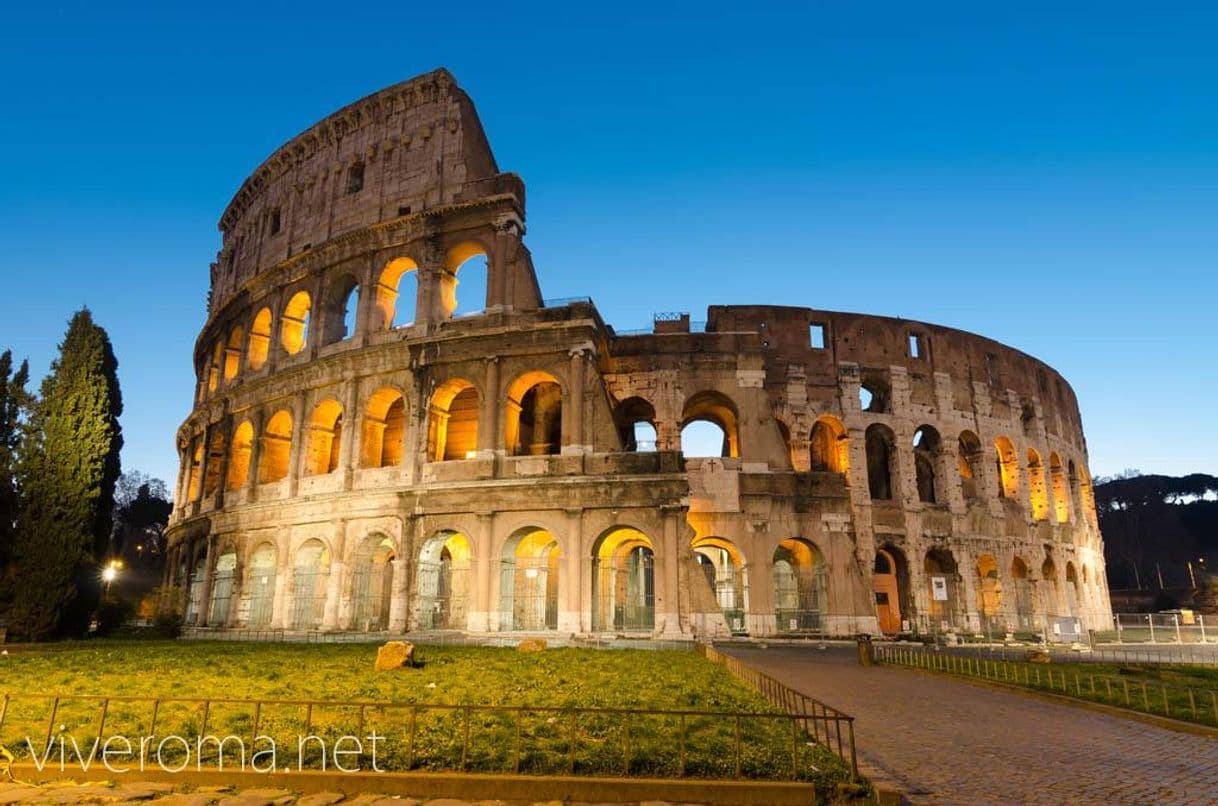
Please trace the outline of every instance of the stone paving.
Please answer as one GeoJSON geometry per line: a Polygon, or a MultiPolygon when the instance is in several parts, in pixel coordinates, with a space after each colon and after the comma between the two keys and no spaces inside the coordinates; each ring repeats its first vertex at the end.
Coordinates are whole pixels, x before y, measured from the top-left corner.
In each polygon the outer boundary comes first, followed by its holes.
{"type": "Polygon", "coordinates": [[[904,789],[911,801],[922,803],[997,803],[1218,804],[1218,739],[1175,731],[1073,705],[969,683],[926,672],[888,666],[860,668],[854,648],[774,647],[768,649],[736,648],[726,650],[786,684],[855,716],[860,763],[904,789]]]}

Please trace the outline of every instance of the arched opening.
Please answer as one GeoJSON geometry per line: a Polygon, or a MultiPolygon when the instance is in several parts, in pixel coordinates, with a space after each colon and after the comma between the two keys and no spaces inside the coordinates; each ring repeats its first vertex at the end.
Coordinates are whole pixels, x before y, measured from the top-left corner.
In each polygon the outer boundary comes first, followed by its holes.
{"type": "Polygon", "coordinates": [[[393,467],[401,464],[403,454],[406,420],[405,400],[401,393],[389,386],[378,390],[369,398],[365,412],[361,445],[361,467],[368,468],[393,467]]]}
{"type": "Polygon", "coordinates": [[[485,308],[488,285],[488,260],[486,250],[477,242],[465,242],[449,250],[440,286],[442,307],[442,313],[445,318],[482,312],[485,308]]]}
{"type": "Polygon", "coordinates": [[[186,500],[190,502],[198,499],[199,495],[201,480],[202,461],[204,453],[204,445],[201,437],[196,437],[191,441],[186,500]]]}
{"type": "Polygon", "coordinates": [[[929,589],[929,613],[932,629],[949,629],[957,624],[957,616],[960,603],[958,585],[959,576],[957,564],[951,552],[943,548],[933,548],[927,552],[924,561],[924,568],[929,589]]]}
{"type": "Polygon", "coordinates": [[[246,420],[241,422],[233,432],[227,479],[226,480],[226,489],[231,491],[238,490],[244,487],[248,481],[254,434],[252,424],[246,420]]]}
{"type": "Polygon", "coordinates": [[[225,355],[224,370],[224,379],[226,384],[236,378],[240,371],[242,346],[244,339],[244,330],[239,326],[235,326],[230,333],[225,355]]]}
{"type": "Polygon", "coordinates": [[[259,465],[259,483],[270,483],[279,481],[287,477],[289,470],[293,424],[291,412],[281,409],[273,415],[265,426],[262,441],[259,465]]]}
{"type": "Polygon", "coordinates": [[[342,432],[342,406],[335,400],[329,399],[321,402],[314,408],[308,424],[308,430],[305,440],[304,474],[308,476],[329,474],[338,468],[341,448],[342,432]]]}
{"type": "Polygon", "coordinates": [[[454,531],[443,531],[430,538],[421,548],[416,580],[416,625],[419,630],[433,630],[464,629],[467,625],[467,605],[470,581],[469,576],[471,555],[469,539],[464,535],[454,531]]]}
{"type": "Polygon", "coordinates": [[[260,370],[266,363],[269,353],[272,329],[272,313],[269,307],[263,307],[256,315],[251,326],[246,361],[248,369],[252,371],[260,370]]]}
{"type": "Polygon", "coordinates": [[[643,532],[627,527],[615,527],[602,534],[593,547],[593,625],[593,631],[651,632],[655,627],[655,600],[654,555],[651,541],[643,532]]]}
{"type": "Polygon", "coordinates": [[[733,458],[739,457],[738,416],[734,403],[724,395],[713,391],[705,391],[696,394],[686,400],[683,410],[681,425],[681,450],[686,458],[716,457],[733,458]]]}
{"type": "Polygon", "coordinates": [[[1087,521],[1092,527],[1096,527],[1096,517],[1094,491],[1090,477],[1085,467],[1080,467],[1080,491],[1081,507],[1083,514],[1087,521]]]}
{"type": "Polygon", "coordinates": [[[924,503],[939,504],[941,495],[938,484],[937,472],[942,449],[940,436],[936,429],[928,425],[922,425],[914,434],[913,445],[916,480],[919,500],[924,503]]]}
{"type": "Polygon", "coordinates": [[[804,538],[791,538],[780,542],[773,556],[773,579],[775,594],[775,610],[777,631],[786,633],[823,632],[823,613],[827,600],[827,569],[822,553],[816,545],[804,538]]]}
{"type": "Polygon", "coordinates": [[[211,627],[223,628],[227,626],[231,615],[231,603],[235,588],[235,583],[237,568],[237,557],[236,552],[230,549],[218,557],[214,568],[209,608],[208,623],[211,627]]]}
{"type": "Polygon", "coordinates": [[[657,449],[655,421],[656,417],[654,408],[651,403],[640,397],[631,397],[618,404],[614,411],[615,420],[624,450],[632,452],[652,452],[657,449]]]}
{"type": "Polygon", "coordinates": [[[1027,456],[1029,488],[1029,498],[1034,521],[1048,520],[1049,509],[1044,468],[1039,454],[1033,449],[1029,449],[1027,456]]]}
{"type": "Polygon", "coordinates": [[[381,272],[375,292],[374,307],[376,314],[375,330],[385,330],[409,326],[415,321],[416,315],[417,287],[417,265],[411,258],[401,257],[390,261],[381,272]]]}
{"type": "Polygon", "coordinates": [[[293,572],[292,627],[298,630],[315,630],[321,627],[325,609],[327,584],[330,568],[330,555],[328,549],[320,540],[310,539],[303,544],[297,552],[293,572]]]}
{"type": "Polygon", "coordinates": [[[831,472],[847,476],[849,467],[848,440],[846,429],[836,417],[826,415],[818,418],[812,428],[810,438],[811,462],[810,467],[813,472],[831,472]]]}
{"type": "Polygon", "coordinates": [[[877,423],[868,427],[865,433],[865,443],[867,462],[869,492],[872,500],[891,500],[895,498],[895,486],[892,482],[899,474],[896,462],[895,437],[892,431],[886,426],[877,423]]]}
{"type": "Polygon", "coordinates": [[[359,288],[358,280],[352,275],[345,274],[333,279],[326,292],[322,314],[322,345],[329,345],[348,339],[355,335],[356,327],[356,318],[358,314],[359,288]]]}
{"type": "Polygon", "coordinates": [[[979,472],[981,468],[982,449],[980,441],[976,434],[967,430],[960,433],[958,444],[958,468],[961,484],[962,495],[965,501],[978,500],[980,496],[978,486],[979,472]]]}
{"type": "Polygon", "coordinates": [[[697,561],[714,593],[716,600],[731,633],[740,635],[748,633],[747,614],[749,608],[748,599],[747,567],[741,554],[732,541],[717,537],[705,537],[695,541],[693,547],[697,561]]]}
{"type": "Polygon", "coordinates": [[[212,351],[209,367],[207,389],[209,394],[215,392],[218,388],[222,373],[222,369],[224,358],[225,344],[221,341],[217,341],[212,351]]]}
{"type": "Polygon", "coordinates": [[[248,626],[255,628],[268,626],[272,623],[275,587],[276,583],[277,553],[275,546],[269,543],[262,543],[257,548],[251,558],[247,584],[249,596],[249,611],[247,619],[248,626]]]}
{"type": "Polygon", "coordinates": [[[1019,475],[1017,455],[1011,440],[1005,436],[999,436],[995,441],[997,472],[999,479],[999,496],[1014,501],[1018,501],[1019,481],[1019,475]]]}
{"type": "Polygon", "coordinates": [[[281,320],[280,331],[280,342],[287,354],[294,355],[302,351],[307,343],[310,323],[311,301],[309,294],[302,290],[293,295],[285,307],[281,320]]]}
{"type": "Polygon", "coordinates": [[[210,433],[204,485],[204,498],[209,497],[219,489],[222,479],[221,472],[226,451],[226,440],[225,435],[220,428],[214,428],[210,433]]]}
{"type": "Polygon", "coordinates": [[[500,606],[500,629],[523,631],[553,630],[557,628],[560,549],[556,540],[548,531],[535,527],[526,527],[515,532],[504,545],[501,557],[500,606]]]}
{"type": "Polygon", "coordinates": [[[1081,510],[1080,486],[1076,465],[1072,459],[1067,461],[1067,479],[1069,487],[1071,499],[1075,507],[1081,510]]]}
{"type": "Polygon", "coordinates": [[[1052,488],[1054,512],[1056,523],[1066,523],[1069,519],[1069,495],[1066,477],[1060,456],[1055,452],[1050,453],[1050,480],[1052,488]]]}
{"type": "Polygon", "coordinates": [[[976,596],[977,600],[977,607],[987,632],[991,629],[1004,626],[996,623],[1002,609],[1002,592],[997,560],[991,554],[980,554],[976,562],[977,586],[976,596]]]}
{"type": "Polygon", "coordinates": [[[353,561],[350,598],[351,604],[349,629],[359,631],[382,631],[388,629],[396,553],[392,540],[380,533],[363,538],[353,561]]]}
{"type": "Polygon", "coordinates": [[[562,433],[562,391],[556,377],[541,371],[531,371],[517,378],[509,387],[507,396],[505,442],[513,456],[538,455],[556,455],[560,453],[562,433]]]}
{"type": "Polygon", "coordinates": [[[887,635],[894,635],[907,630],[905,620],[908,608],[909,588],[908,564],[903,553],[894,547],[886,546],[876,551],[873,569],[873,588],[877,618],[881,632],[887,635]]]}
{"type": "Polygon", "coordinates": [[[887,380],[882,374],[863,374],[860,383],[859,393],[860,411],[874,413],[888,413],[890,409],[891,390],[887,380]]]}
{"type": "Polygon", "coordinates": [[[479,412],[479,399],[477,391],[470,382],[463,379],[451,379],[440,386],[433,395],[429,409],[427,454],[429,461],[448,461],[475,457],[477,450],[477,436],[479,412]]]}
{"type": "Polygon", "coordinates": [[[1014,586],[1015,609],[1018,625],[1021,629],[1027,629],[1033,626],[1033,613],[1032,594],[1027,563],[1017,555],[1013,560],[1011,568],[1011,574],[1014,586]]]}

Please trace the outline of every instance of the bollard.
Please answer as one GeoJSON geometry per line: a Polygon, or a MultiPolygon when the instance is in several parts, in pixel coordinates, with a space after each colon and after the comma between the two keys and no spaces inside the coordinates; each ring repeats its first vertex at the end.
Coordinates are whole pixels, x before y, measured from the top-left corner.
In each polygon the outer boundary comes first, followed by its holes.
{"type": "Polygon", "coordinates": [[[876,665],[874,646],[870,634],[863,633],[858,635],[856,639],[857,643],[858,659],[859,665],[864,666],[872,666],[876,665]]]}

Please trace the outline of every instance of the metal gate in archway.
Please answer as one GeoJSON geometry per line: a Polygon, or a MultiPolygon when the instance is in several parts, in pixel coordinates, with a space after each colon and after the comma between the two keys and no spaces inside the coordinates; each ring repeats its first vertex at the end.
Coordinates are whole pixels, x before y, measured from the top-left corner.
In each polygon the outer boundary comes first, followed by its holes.
{"type": "Polygon", "coordinates": [[[423,561],[418,563],[416,584],[417,620],[418,629],[429,630],[465,629],[467,621],[468,564],[455,562],[447,558],[443,558],[438,562],[423,561]]]}
{"type": "Polygon", "coordinates": [[[515,557],[501,562],[501,610],[510,620],[510,626],[505,624],[505,628],[520,631],[553,630],[557,628],[558,612],[558,580],[557,555],[536,557],[515,557]]]}
{"type": "Polygon", "coordinates": [[[368,559],[359,563],[354,570],[352,578],[351,603],[352,603],[350,629],[358,631],[382,631],[388,628],[391,593],[390,588],[393,577],[393,563],[368,559]]]}
{"type": "Polygon", "coordinates": [[[593,623],[593,630],[652,631],[655,627],[654,555],[650,548],[636,545],[627,554],[606,559],[598,558],[594,560],[593,579],[595,586],[596,601],[593,623]]]}

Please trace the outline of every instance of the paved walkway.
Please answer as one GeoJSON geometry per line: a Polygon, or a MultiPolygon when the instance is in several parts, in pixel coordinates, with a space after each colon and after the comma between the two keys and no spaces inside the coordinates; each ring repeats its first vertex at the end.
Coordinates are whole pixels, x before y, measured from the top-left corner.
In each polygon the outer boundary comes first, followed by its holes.
{"type": "Polygon", "coordinates": [[[1215,804],[1218,800],[1218,740],[1174,731],[1113,715],[898,667],[859,667],[854,648],[777,647],[765,649],[730,648],[729,652],[790,686],[855,716],[860,762],[903,788],[914,802],[975,804],[994,803],[1215,804]]]}

